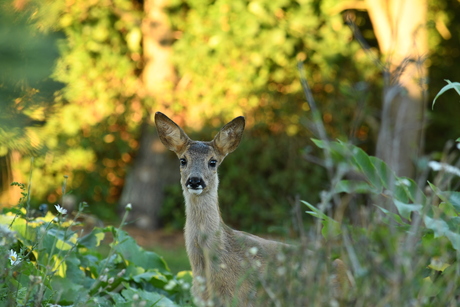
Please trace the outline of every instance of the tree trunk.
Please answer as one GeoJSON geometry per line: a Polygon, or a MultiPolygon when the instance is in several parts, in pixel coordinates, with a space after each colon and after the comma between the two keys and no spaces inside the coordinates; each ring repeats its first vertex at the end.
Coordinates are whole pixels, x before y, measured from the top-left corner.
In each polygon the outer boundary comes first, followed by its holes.
{"type": "Polygon", "coordinates": [[[144,123],[142,127],[141,137],[139,150],[132,169],[126,177],[126,181],[120,201],[120,205],[124,206],[128,203],[131,203],[133,208],[130,215],[130,219],[135,221],[135,225],[140,228],[147,229],[157,229],[160,225],[158,218],[158,214],[164,199],[164,188],[168,185],[179,181],[179,172],[177,158],[163,146],[153,128],[150,124],[144,123]]]}
{"type": "Polygon", "coordinates": [[[427,70],[424,61],[428,53],[426,21],[427,7],[426,0],[366,0],[368,10],[379,45],[382,54],[388,63],[383,98],[381,125],[377,145],[376,154],[386,162],[400,176],[415,177],[415,162],[423,150],[424,113],[426,105],[425,94],[426,90],[427,70]]]}
{"type": "MultiPolygon", "coordinates": [[[[146,229],[155,229],[159,227],[158,214],[164,199],[164,190],[165,186],[179,181],[179,173],[177,159],[168,151],[164,147],[159,140],[155,130],[147,118],[143,123],[139,151],[132,169],[126,178],[126,183],[120,199],[120,205],[124,206],[128,203],[132,203],[131,218],[134,218],[137,226],[146,229]]],[[[142,76],[144,86],[142,95],[147,99],[153,99],[158,110],[163,110],[171,105],[173,101],[174,87],[176,80],[175,71],[171,61],[171,55],[172,33],[165,10],[168,0],[146,0],[144,4],[145,16],[142,27],[145,65],[142,76]]]]}
{"type": "Polygon", "coordinates": [[[8,152],[5,156],[0,156],[0,207],[11,207],[17,205],[21,196],[21,191],[19,187],[15,186],[11,186],[11,183],[14,182],[26,183],[21,176],[20,172],[12,167],[14,165],[18,165],[21,155],[18,151],[13,150],[8,152]]]}

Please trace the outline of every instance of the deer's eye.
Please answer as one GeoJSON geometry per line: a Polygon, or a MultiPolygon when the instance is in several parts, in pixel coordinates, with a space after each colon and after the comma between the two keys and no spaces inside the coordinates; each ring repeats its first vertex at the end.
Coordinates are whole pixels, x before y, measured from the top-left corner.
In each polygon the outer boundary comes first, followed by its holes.
{"type": "Polygon", "coordinates": [[[209,166],[212,167],[216,167],[217,165],[217,160],[213,159],[212,158],[209,162],[209,166]]]}
{"type": "Polygon", "coordinates": [[[180,161],[180,165],[182,166],[186,166],[187,164],[187,160],[184,158],[179,159],[180,161]]]}

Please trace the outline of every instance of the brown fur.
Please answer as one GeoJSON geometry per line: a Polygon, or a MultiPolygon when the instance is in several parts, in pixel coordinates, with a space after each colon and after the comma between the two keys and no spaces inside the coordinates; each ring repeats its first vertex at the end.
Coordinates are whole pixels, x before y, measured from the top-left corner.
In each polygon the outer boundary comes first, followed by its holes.
{"type": "Polygon", "coordinates": [[[227,155],[237,148],[243,133],[245,122],[243,117],[237,117],[221,129],[212,142],[192,141],[182,129],[164,114],[157,112],[155,116],[155,121],[161,141],[169,149],[175,152],[180,160],[185,158],[187,165],[181,167],[181,183],[185,200],[186,213],[185,236],[187,253],[191,264],[194,277],[192,290],[193,294],[204,302],[211,300],[217,305],[230,305],[232,302],[238,306],[252,306],[257,296],[256,285],[264,275],[267,267],[268,259],[273,259],[285,244],[268,240],[246,233],[232,229],[225,224],[221,217],[218,202],[218,181],[217,169],[227,155]],[[206,186],[199,195],[192,193],[186,184],[190,177],[201,178],[206,186]],[[216,161],[216,166],[212,167],[210,163],[211,159],[216,161]]]}

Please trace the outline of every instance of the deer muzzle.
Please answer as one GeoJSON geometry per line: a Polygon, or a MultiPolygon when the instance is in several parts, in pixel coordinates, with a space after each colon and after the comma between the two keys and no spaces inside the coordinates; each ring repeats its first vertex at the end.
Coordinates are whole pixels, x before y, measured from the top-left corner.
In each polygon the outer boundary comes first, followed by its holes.
{"type": "Polygon", "coordinates": [[[186,185],[186,186],[189,192],[193,194],[197,195],[201,194],[206,185],[203,179],[199,177],[191,177],[187,180],[186,185]]]}

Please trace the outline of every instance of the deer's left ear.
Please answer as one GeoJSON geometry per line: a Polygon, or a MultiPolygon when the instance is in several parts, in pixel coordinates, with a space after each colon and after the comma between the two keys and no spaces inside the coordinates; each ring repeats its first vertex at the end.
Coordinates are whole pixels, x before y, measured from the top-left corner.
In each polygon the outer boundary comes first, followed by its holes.
{"type": "Polygon", "coordinates": [[[225,156],[235,150],[238,146],[242,137],[245,126],[245,120],[243,116],[239,116],[224,126],[220,131],[214,138],[213,143],[215,147],[221,154],[225,156]]]}

